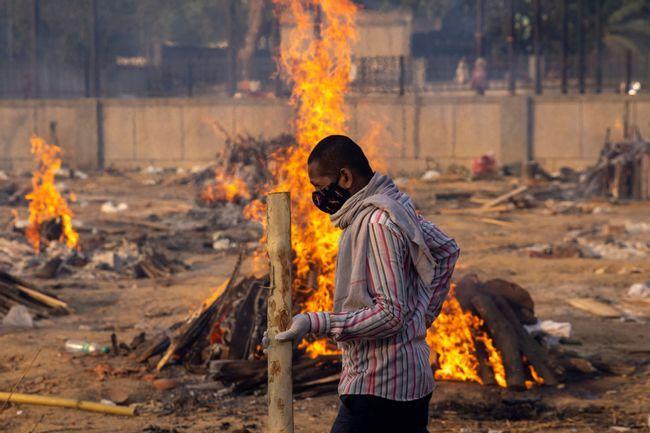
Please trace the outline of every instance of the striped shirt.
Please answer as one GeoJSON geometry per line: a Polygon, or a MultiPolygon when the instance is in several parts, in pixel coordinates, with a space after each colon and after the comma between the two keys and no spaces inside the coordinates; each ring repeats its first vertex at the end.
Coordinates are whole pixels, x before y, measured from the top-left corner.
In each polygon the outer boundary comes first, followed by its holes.
{"type": "Polygon", "coordinates": [[[433,373],[429,361],[429,348],[425,340],[426,332],[440,312],[444,299],[448,292],[453,269],[459,254],[459,249],[454,240],[446,235],[433,224],[418,216],[426,241],[437,264],[433,281],[425,286],[412,263],[407,242],[399,227],[390,220],[387,212],[377,209],[370,216],[369,240],[367,266],[368,290],[374,302],[374,306],[353,311],[337,313],[329,312],[308,312],[312,333],[317,336],[327,336],[336,341],[342,352],[342,371],[339,387],[339,395],[356,394],[372,395],[392,400],[407,401],[421,398],[432,392],[434,385],[433,373]]]}

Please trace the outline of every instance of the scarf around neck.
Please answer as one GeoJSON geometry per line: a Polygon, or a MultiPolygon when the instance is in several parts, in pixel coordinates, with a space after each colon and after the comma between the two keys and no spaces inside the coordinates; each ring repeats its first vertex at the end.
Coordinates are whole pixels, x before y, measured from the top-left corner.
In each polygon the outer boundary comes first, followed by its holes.
{"type": "Polygon", "coordinates": [[[370,217],[374,210],[380,209],[386,212],[393,223],[400,229],[409,250],[409,255],[418,274],[423,281],[428,283],[432,280],[436,263],[426,242],[413,204],[406,194],[401,193],[389,177],[375,172],[368,184],[345,202],[342,208],[330,217],[333,224],[337,227],[343,229],[339,242],[339,250],[337,258],[334,297],[334,312],[348,311],[374,305],[369,293],[367,281],[367,269],[370,217]]]}

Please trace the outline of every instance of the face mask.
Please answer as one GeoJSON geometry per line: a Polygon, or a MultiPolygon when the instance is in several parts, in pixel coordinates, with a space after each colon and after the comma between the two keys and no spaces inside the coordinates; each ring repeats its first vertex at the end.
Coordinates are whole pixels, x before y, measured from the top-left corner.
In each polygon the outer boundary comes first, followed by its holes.
{"type": "Polygon", "coordinates": [[[338,178],[337,181],[319,190],[314,191],[312,194],[312,199],[315,206],[325,213],[332,214],[336,213],[351,196],[350,192],[338,185],[338,178]]]}

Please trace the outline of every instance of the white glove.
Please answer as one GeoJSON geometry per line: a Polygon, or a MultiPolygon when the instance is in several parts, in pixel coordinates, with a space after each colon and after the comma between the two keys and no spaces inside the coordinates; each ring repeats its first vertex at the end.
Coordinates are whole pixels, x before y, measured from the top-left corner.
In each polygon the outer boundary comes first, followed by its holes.
{"type": "Polygon", "coordinates": [[[302,313],[293,317],[292,322],[290,328],[286,331],[278,333],[275,337],[276,341],[283,342],[292,340],[299,341],[306,335],[311,331],[311,323],[307,315],[302,313]]]}

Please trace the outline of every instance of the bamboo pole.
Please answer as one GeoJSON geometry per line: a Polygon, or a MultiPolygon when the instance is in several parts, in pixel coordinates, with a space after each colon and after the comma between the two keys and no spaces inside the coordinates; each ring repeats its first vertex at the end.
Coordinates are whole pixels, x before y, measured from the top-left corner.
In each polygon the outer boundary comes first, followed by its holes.
{"type": "Polygon", "coordinates": [[[275,342],[275,335],[279,332],[287,330],[291,322],[291,287],[292,283],[291,268],[291,236],[290,193],[286,192],[269,193],[267,204],[267,247],[270,260],[270,290],[267,313],[270,344],[268,350],[268,421],[267,432],[272,433],[293,433],[292,360],[292,342],[275,342]]]}
{"type": "Polygon", "coordinates": [[[135,416],[135,407],[115,406],[81,400],[55,397],[27,394],[0,392],[0,400],[14,403],[18,403],[39,405],[59,407],[74,408],[87,411],[99,412],[109,414],[128,416],[135,416]]]}

